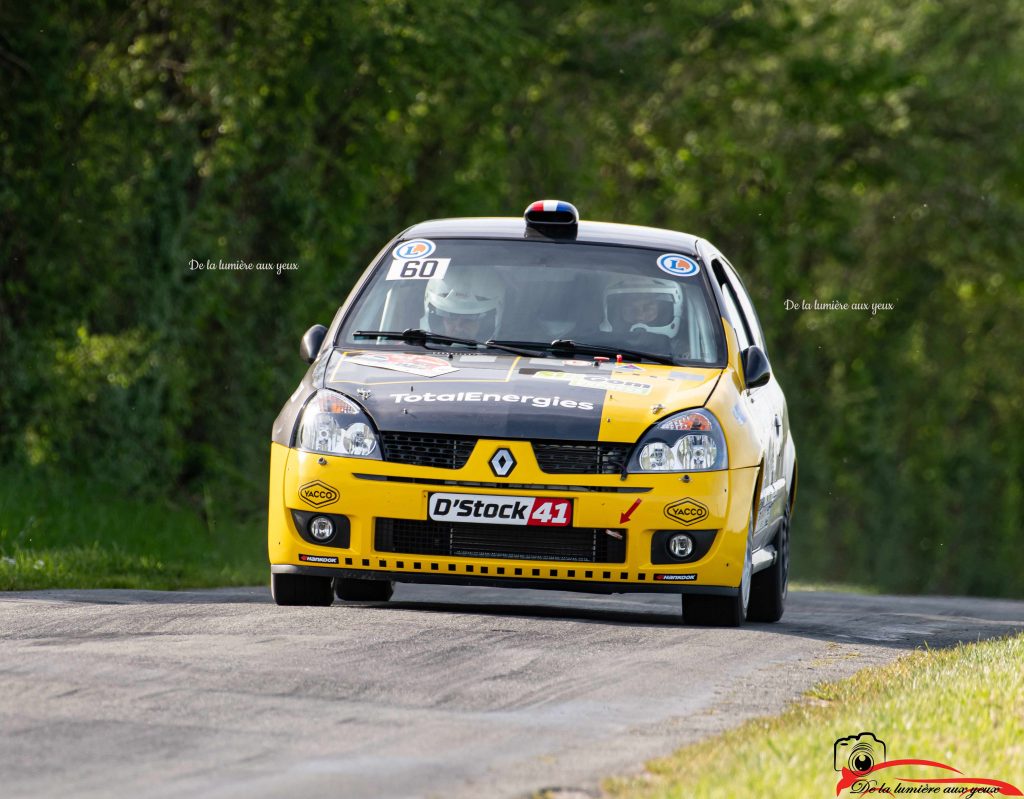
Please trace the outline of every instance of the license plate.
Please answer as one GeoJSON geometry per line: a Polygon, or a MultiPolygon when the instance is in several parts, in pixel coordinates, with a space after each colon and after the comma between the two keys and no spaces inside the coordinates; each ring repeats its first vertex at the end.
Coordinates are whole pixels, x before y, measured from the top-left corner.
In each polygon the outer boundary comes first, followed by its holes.
{"type": "Polygon", "coordinates": [[[528,526],[545,526],[564,527],[572,525],[572,499],[520,496],[475,495],[431,493],[428,500],[428,518],[437,521],[460,522],[528,526]]]}

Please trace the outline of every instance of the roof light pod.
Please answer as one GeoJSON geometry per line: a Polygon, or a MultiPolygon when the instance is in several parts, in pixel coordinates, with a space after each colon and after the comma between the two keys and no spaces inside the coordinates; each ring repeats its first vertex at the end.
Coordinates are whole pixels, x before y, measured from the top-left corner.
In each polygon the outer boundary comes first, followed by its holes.
{"type": "Polygon", "coordinates": [[[524,214],[528,236],[531,230],[552,238],[575,238],[579,219],[578,209],[570,203],[558,200],[542,200],[530,204],[526,209],[524,214]]]}

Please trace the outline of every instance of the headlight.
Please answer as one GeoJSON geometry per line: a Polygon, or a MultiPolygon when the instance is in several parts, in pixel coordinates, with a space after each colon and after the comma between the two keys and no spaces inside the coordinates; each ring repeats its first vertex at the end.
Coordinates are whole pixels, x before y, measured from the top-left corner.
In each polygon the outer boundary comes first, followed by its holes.
{"type": "Polygon", "coordinates": [[[635,450],[628,467],[628,472],[681,472],[722,470],[728,467],[727,449],[721,427],[712,413],[706,410],[690,410],[673,415],[654,426],[642,437],[635,450]]]}
{"type": "Polygon", "coordinates": [[[360,407],[343,395],[329,390],[319,390],[303,411],[299,423],[296,446],[304,450],[333,455],[352,457],[380,459],[377,437],[369,420],[360,407]]]}

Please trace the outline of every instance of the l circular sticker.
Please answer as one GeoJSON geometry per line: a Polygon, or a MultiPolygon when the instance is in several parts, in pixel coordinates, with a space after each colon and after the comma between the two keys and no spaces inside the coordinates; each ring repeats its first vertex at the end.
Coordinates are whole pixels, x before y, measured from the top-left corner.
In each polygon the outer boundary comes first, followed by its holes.
{"type": "Polygon", "coordinates": [[[397,245],[393,251],[393,257],[404,260],[416,258],[424,258],[429,256],[435,251],[436,246],[433,241],[424,239],[415,239],[397,245]]]}
{"type": "Polygon", "coordinates": [[[671,253],[661,255],[657,260],[657,264],[660,269],[665,272],[672,275],[682,277],[689,277],[698,274],[699,270],[699,265],[696,260],[688,256],[680,254],[671,253]]]}

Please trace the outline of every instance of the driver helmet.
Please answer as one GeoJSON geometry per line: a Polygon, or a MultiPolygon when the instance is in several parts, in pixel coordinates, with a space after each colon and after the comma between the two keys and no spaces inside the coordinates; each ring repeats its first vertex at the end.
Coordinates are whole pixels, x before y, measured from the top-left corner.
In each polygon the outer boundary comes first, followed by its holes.
{"type": "Polygon", "coordinates": [[[679,330],[683,311],[683,293],[681,287],[674,281],[643,277],[632,277],[614,281],[604,291],[604,319],[599,328],[604,332],[647,332],[675,338],[679,330]]]}
{"type": "Polygon", "coordinates": [[[452,271],[428,281],[424,295],[424,324],[428,330],[468,338],[486,340],[494,336],[500,324],[504,307],[505,291],[501,282],[493,272],[483,269],[465,269],[458,271],[452,271]]]}

